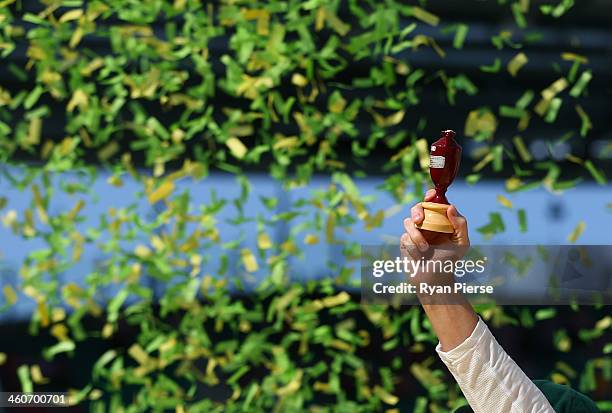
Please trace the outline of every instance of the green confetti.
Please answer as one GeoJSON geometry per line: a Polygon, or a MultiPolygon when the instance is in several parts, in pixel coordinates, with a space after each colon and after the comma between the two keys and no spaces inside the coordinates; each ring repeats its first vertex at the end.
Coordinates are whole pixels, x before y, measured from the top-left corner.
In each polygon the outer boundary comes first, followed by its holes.
{"type": "Polygon", "coordinates": [[[501,233],[505,231],[505,226],[502,218],[500,213],[494,212],[490,212],[489,215],[489,223],[486,224],[476,229],[479,232],[485,236],[485,238],[489,238],[496,234],[501,233]]]}
{"type": "Polygon", "coordinates": [[[462,49],[470,27],[464,24],[459,24],[457,27],[454,38],[453,39],[453,47],[456,49],[462,49]]]}
{"type": "Polygon", "coordinates": [[[526,109],[528,106],[532,101],[534,97],[534,92],[531,90],[526,90],[516,103],[516,107],[522,109],[526,109]]]}
{"type": "Polygon", "coordinates": [[[480,70],[484,72],[491,73],[498,73],[501,68],[501,59],[498,58],[497,57],[491,65],[484,65],[480,66],[480,70]]]}
{"type": "Polygon", "coordinates": [[[554,98],[553,98],[548,109],[548,110],[544,119],[546,123],[551,123],[555,122],[562,104],[562,99],[557,97],[556,97],[554,98]]]}
{"type": "Polygon", "coordinates": [[[523,232],[527,232],[527,215],[525,210],[520,208],[517,212],[519,224],[519,231],[525,233],[523,232]]]}
{"type": "Polygon", "coordinates": [[[30,375],[30,368],[26,365],[20,365],[17,370],[17,375],[21,384],[21,391],[24,393],[33,393],[33,384],[30,375]]]}
{"type": "Polygon", "coordinates": [[[471,174],[467,176],[466,177],[466,182],[471,185],[473,185],[479,181],[482,176],[481,174],[471,174]]]}
{"type": "Polygon", "coordinates": [[[553,318],[556,314],[557,312],[555,308],[544,308],[536,311],[534,318],[537,320],[545,320],[553,318]]]}
{"type": "Polygon", "coordinates": [[[76,347],[75,343],[72,341],[62,341],[44,350],[43,354],[46,360],[50,360],[54,358],[58,354],[75,351],[76,347]]]}
{"type": "Polygon", "coordinates": [[[589,70],[585,70],[581,75],[578,80],[569,92],[570,96],[577,98],[581,95],[588,84],[592,78],[592,72],[589,70]]]}
{"type": "Polygon", "coordinates": [[[118,294],[114,296],[112,300],[109,302],[107,310],[108,310],[108,322],[116,322],[119,316],[119,311],[121,307],[125,301],[128,297],[129,293],[126,289],[122,289],[118,294]]]}
{"type": "Polygon", "coordinates": [[[499,114],[502,116],[512,118],[521,118],[525,112],[524,109],[518,108],[502,105],[499,110],[499,114]]]}
{"type": "Polygon", "coordinates": [[[527,23],[525,18],[523,14],[523,7],[520,3],[516,2],[517,3],[513,3],[511,7],[515,21],[518,27],[522,29],[526,28],[527,27],[527,23]]]}
{"type": "Polygon", "coordinates": [[[585,169],[586,168],[593,177],[598,184],[601,185],[605,185],[607,184],[607,180],[603,172],[598,169],[590,160],[588,160],[584,162],[585,169]]]}
{"type": "Polygon", "coordinates": [[[574,6],[574,0],[560,0],[557,5],[541,5],[540,8],[543,14],[550,15],[555,18],[558,18],[562,16],[574,6]]]}
{"type": "Polygon", "coordinates": [[[593,126],[591,122],[590,118],[580,105],[576,105],[575,109],[579,116],[581,120],[581,124],[580,135],[583,137],[585,137],[593,126]]]}
{"type": "Polygon", "coordinates": [[[514,136],[513,141],[514,145],[522,161],[528,163],[532,161],[532,156],[528,149],[527,148],[521,136],[514,136]]]}

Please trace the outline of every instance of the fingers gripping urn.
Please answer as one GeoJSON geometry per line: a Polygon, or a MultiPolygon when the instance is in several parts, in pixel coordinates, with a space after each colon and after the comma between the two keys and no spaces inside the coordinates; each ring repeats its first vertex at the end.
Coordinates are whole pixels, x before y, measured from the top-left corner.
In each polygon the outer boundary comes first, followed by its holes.
{"type": "Polygon", "coordinates": [[[430,173],[435,189],[435,195],[431,202],[423,202],[422,204],[424,211],[424,220],[417,228],[436,232],[449,233],[453,233],[454,229],[447,217],[447,210],[450,206],[445,194],[457,174],[461,158],[462,147],[455,140],[455,132],[451,130],[444,130],[439,139],[431,145],[430,156],[430,173]]]}

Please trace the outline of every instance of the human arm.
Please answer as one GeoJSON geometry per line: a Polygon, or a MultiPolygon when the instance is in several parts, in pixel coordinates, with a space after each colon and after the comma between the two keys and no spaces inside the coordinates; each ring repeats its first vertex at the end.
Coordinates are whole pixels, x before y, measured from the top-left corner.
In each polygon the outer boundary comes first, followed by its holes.
{"type": "MultiPolygon", "coordinates": [[[[417,295],[439,341],[436,351],[455,379],[471,407],[475,413],[533,413],[538,412],[555,413],[550,404],[540,390],[508,355],[496,340],[484,322],[479,318],[466,298],[460,292],[427,296],[417,295]]],[[[401,239],[402,249],[414,259],[418,259],[429,251],[440,249],[435,247],[450,246],[457,260],[469,247],[470,243],[468,233],[467,220],[459,214],[454,206],[450,206],[447,211],[447,216],[454,229],[452,235],[419,230],[416,226],[423,221],[424,215],[422,206],[418,203],[411,211],[411,217],[404,220],[405,232],[401,239]]],[[[454,283],[454,273],[418,273],[413,281],[439,285],[454,283]]],[[[425,201],[432,199],[434,194],[432,189],[425,195],[425,201]]]]}
{"type": "MultiPolygon", "coordinates": [[[[478,317],[467,299],[461,294],[436,294],[420,302],[440,342],[442,351],[452,350],[467,339],[474,330],[478,321],[478,317]]],[[[428,231],[421,231],[415,226],[424,220],[423,208],[419,202],[411,210],[411,217],[404,221],[405,231],[401,241],[403,245],[416,245],[419,252],[425,252],[428,248],[447,245],[457,247],[456,251],[469,248],[470,243],[469,239],[466,219],[458,213],[457,209],[451,205],[448,210],[447,215],[455,230],[453,234],[436,233],[428,231]]],[[[454,274],[418,274],[416,281],[440,284],[452,284],[454,280],[454,274]]],[[[425,202],[433,199],[435,191],[430,189],[425,196],[425,202]]]]}

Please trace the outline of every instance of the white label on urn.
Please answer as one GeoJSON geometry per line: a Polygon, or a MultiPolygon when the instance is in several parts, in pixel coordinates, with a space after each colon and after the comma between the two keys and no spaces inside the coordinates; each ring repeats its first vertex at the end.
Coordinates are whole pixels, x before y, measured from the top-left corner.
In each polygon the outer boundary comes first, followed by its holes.
{"type": "Polygon", "coordinates": [[[430,156],[430,168],[439,169],[444,168],[445,164],[445,157],[443,156],[432,156],[434,155],[430,156]]]}

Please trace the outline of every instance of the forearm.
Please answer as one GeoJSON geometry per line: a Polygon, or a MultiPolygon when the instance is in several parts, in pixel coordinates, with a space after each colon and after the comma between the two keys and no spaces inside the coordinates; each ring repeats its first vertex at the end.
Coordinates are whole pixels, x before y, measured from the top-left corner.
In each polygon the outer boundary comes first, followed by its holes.
{"type": "Polygon", "coordinates": [[[449,304],[436,303],[424,304],[423,307],[426,314],[439,341],[443,351],[449,351],[455,348],[469,337],[474,330],[478,321],[478,318],[471,305],[463,298],[462,303],[455,303],[457,298],[452,298],[453,302],[449,304]]]}
{"type": "MultiPolygon", "coordinates": [[[[435,333],[439,339],[441,347],[443,351],[448,351],[453,349],[463,342],[471,335],[478,321],[478,317],[467,299],[461,293],[449,294],[417,295],[435,333]]],[[[431,285],[452,285],[455,277],[451,274],[435,274],[430,276],[421,276],[417,278],[417,282],[426,282],[431,285]]]]}

